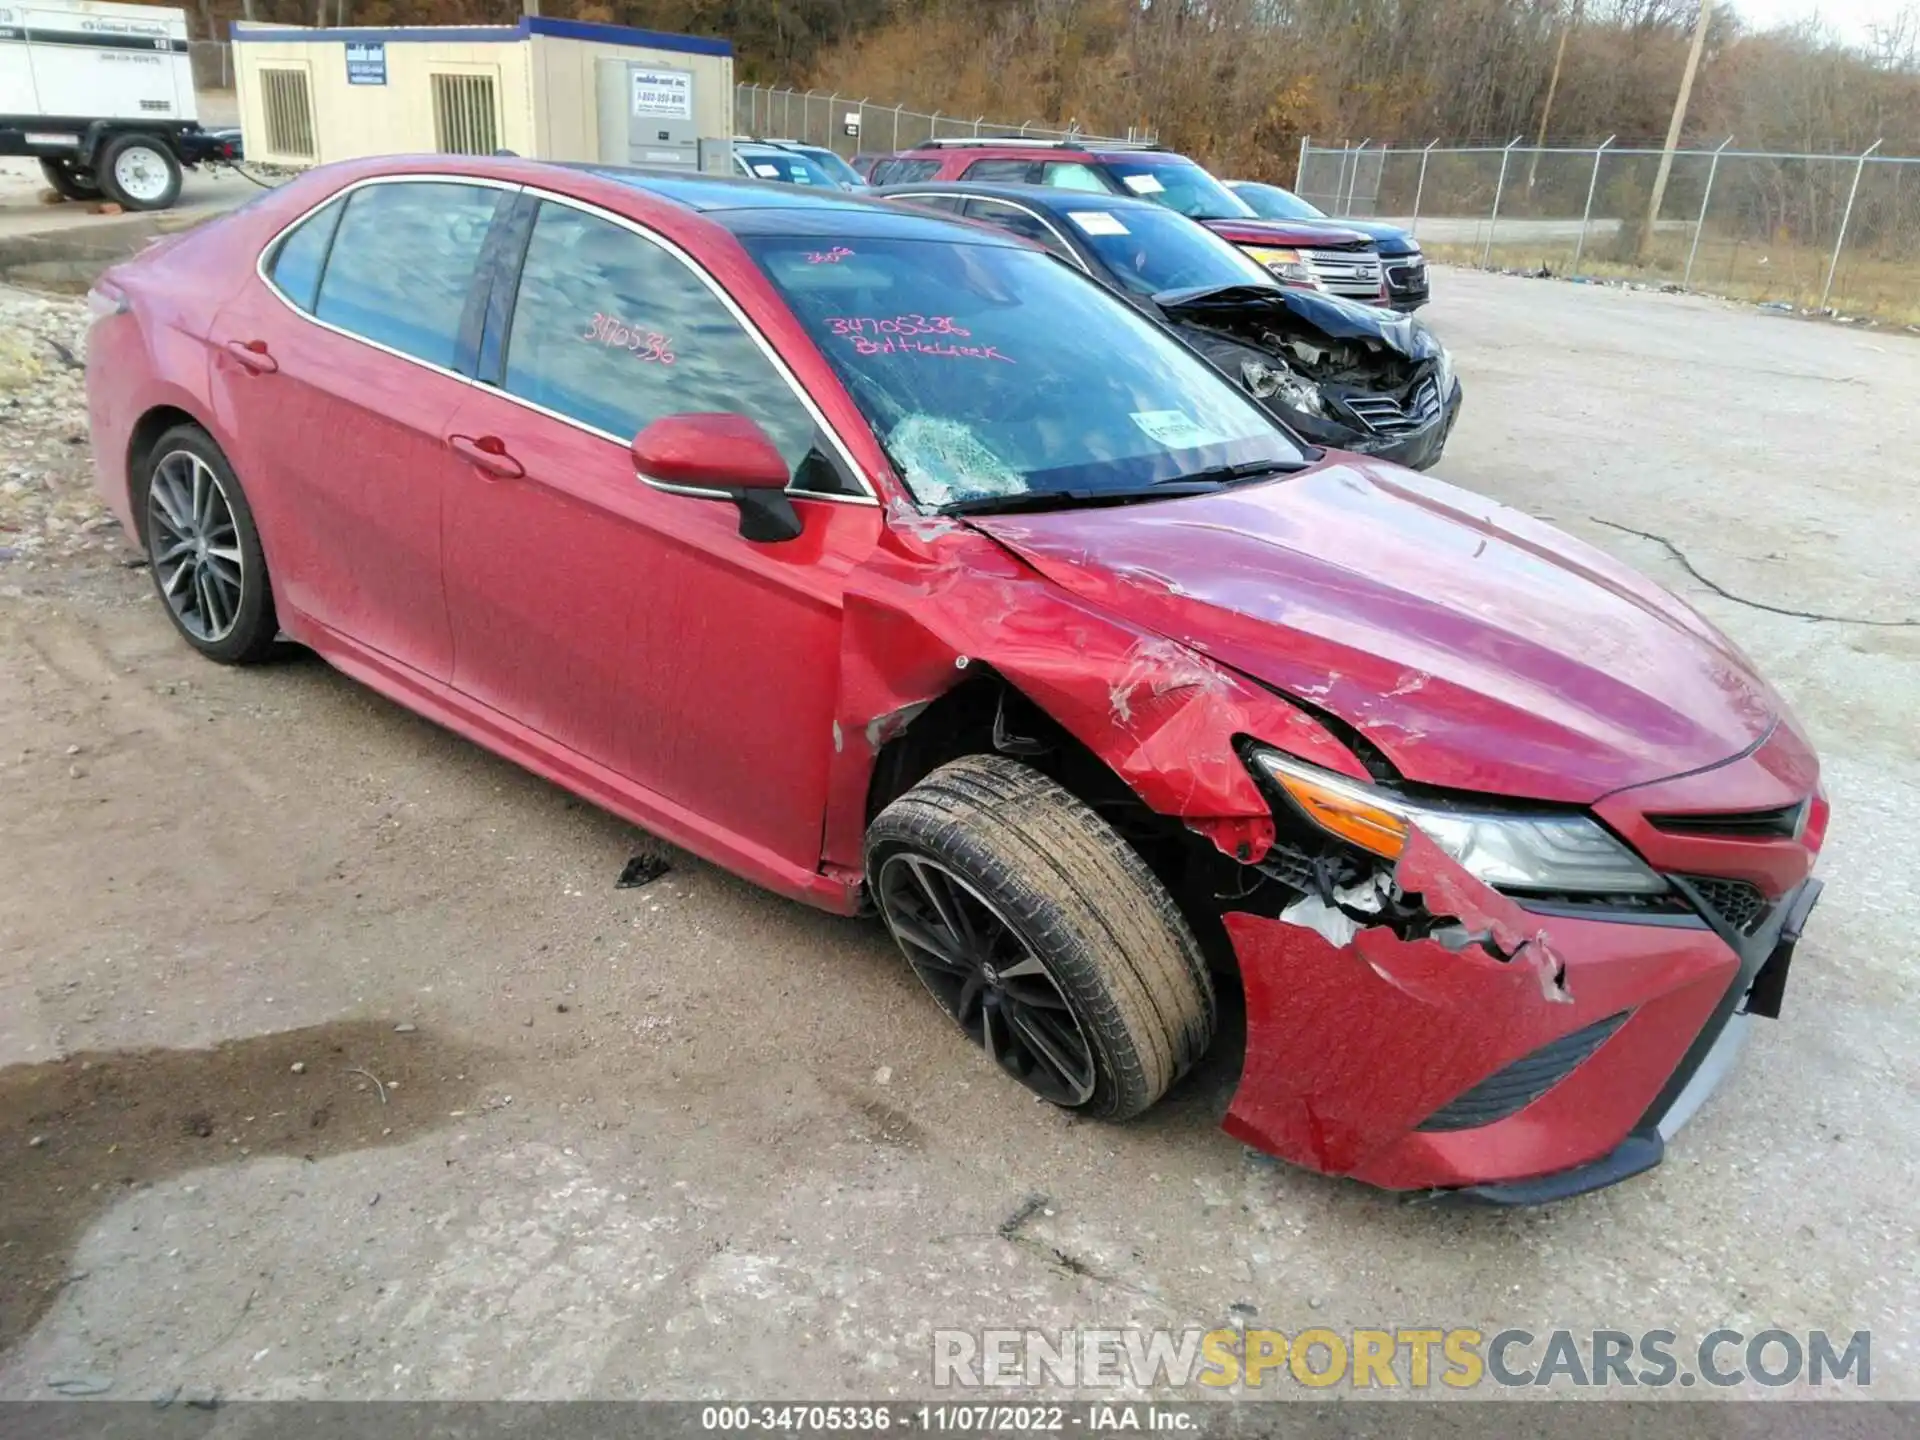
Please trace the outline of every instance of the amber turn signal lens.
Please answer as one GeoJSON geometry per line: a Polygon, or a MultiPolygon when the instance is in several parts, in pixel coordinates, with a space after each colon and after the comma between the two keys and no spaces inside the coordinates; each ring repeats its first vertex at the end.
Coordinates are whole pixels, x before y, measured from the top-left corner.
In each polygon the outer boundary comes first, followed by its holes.
{"type": "Polygon", "coordinates": [[[1409,827],[1406,819],[1340,786],[1271,765],[1267,766],[1268,771],[1319,827],[1366,850],[1388,859],[1398,859],[1405,847],[1409,827]]]}

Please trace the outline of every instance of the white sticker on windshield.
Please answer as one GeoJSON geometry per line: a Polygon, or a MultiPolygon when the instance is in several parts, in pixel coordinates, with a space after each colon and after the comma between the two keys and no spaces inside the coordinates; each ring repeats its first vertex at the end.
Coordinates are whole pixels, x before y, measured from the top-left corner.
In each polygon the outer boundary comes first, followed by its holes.
{"type": "Polygon", "coordinates": [[[1069,218],[1084,232],[1090,235],[1125,235],[1130,233],[1118,217],[1106,211],[1069,211],[1069,218]]]}
{"type": "Polygon", "coordinates": [[[1124,185],[1132,192],[1139,195],[1149,195],[1162,192],[1166,187],[1152,174],[1136,174],[1122,177],[1124,185]]]}
{"type": "Polygon", "coordinates": [[[1208,429],[1181,412],[1172,410],[1133,412],[1130,417],[1135,425],[1156,442],[1171,449],[1184,449],[1223,443],[1227,437],[1208,429]]]}
{"type": "Polygon", "coordinates": [[[778,179],[779,171],[777,167],[771,164],[753,164],[752,169],[755,174],[760,177],[778,179]]]}

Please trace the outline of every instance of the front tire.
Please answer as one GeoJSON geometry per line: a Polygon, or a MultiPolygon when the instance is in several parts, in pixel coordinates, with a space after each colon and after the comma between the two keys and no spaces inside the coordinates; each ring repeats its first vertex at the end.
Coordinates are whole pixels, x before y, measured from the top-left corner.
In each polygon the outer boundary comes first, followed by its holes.
{"type": "Polygon", "coordinates": [[[142,530],[156,591],[176,629],[201,655],[222,664],[251,664],[267,658],[278,631],[265,557],[248,501],[236,475],[213,439],[195,426],[179,426],[164,433],[150,452],[141,488],[142,530]]]}
{"type": "Polygon", "coordinates": [[[130,211],[163,210],[175,204],[184,181],[180,165],[170,148],[162,141],[145,134],[127,134],[110,139],[99,155],[96,172],[99,184],[109,198],[130,211]]]}
{"type": "Polygon", "coordinates": [[[1216,1022],[1215,998],[1204,957],[1186,921],[1144,861],[1095,812],[1046,775],[1002,755],[975,755],[944,765],[884,809],[867,834],[867,880],[882,914],[914,971],[953,1020],[1007,1072],[1043,1099],[1100,1118],[1127,1119],[1149,1108],[1207,1050],[1216,1022]]]}

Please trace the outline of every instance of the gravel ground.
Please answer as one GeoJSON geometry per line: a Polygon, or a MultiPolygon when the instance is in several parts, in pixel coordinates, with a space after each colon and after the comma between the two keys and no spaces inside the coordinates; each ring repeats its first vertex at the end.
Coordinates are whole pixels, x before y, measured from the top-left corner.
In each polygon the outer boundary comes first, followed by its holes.
{"type": "Polygon", "coordinates": [[[1188,1325],[1526,1327],[1872,1331],[1874,1393],[1919,1399],[1914,1174],[1920,1168],[1910,856],[1920,848],[1919,629],[1920,507],[1913,485],[1920,344],[1687,299],[1441,271],[1431,318],[1458,353],[1468,406],[1441,473],[1584,533],[1688,595],[1754,655],[1801,712],[1824,755],[1835,809],[1824,902],[1800,954],[1782,1021],[1760,1026],[1742,1067],[1651,1176],[1547,1211],[1505,1214],[1422,1207],[1270,1163],[1216,1130],[1236,1074],[1232,1040],[1142,1122],[1082,1124],[1010,1090],[942,1022],[874,926],[807,912],[667,848],[372,696],[307,657],[240,674],[200,663],[175,638],[88,490],[77,375],[51,343],[76,351],[77,305],[0,295],[0,835],[0,1398],[100,1386],[113,1397],[924,1396],[934,1327],[1188,1325]],[[1665,535],[1721,587],[1769,605],[1884,624],[1802,620],[1709,594],[1661,546],[1594,521],[1665,535]],[[613,884],[635,852],[665,855],[672,870],[641,890],[613,884]]]}

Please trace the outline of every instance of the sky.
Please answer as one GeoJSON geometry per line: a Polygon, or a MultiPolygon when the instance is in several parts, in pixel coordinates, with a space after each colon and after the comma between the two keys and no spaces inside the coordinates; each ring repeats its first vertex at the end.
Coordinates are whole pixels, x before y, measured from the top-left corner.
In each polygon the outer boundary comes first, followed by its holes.
{"type": "Polygon", "coordinates": [[[1913,6],[1915,0],[1726,0],[1754,29],[1764,29],[1801,20],[1815,14],[1847,44],[1863,44],[1869,39],[1869,26],[1876,23],[1887,25],[1902,9],[1913,6]]]}

